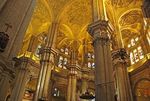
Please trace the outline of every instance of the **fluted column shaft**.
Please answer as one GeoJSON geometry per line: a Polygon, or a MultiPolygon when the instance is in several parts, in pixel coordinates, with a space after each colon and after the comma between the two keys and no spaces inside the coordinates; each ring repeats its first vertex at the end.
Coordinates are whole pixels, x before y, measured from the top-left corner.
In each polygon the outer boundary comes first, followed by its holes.
{"type": "Polygon", "coordinates": [[[96,97],[96,101],[114,101],[114,88],[113,73],[112,62],[111,58],[110,43],[110,39],[109,37],[111,33],[108,33],[112,30],[109,27],[108,22],[103,20],[104,21],[100,21],[94,22],[94,23],[90,25],[88,30],[91,35],[92,36],[94,41],[93,42],[95,57],[95,81],[96,97]]]}
{"type": "Polygon", "coordinates": [[[16,60],[17,71],[15,79],[15,83],[11,94],[10,101],[21,101],[23,98],[25,90],[25,87],[30,75],[29,66],[29,58],[23,57],[21,58],[16,60]]]}
{"type": "Polygon", "coordinates": [[[127,70],[127,64],[129,60],[129,57],[126,52],[125,49],[119,49],[114,51],[113,51],[112,55],[113,59],[113,65],[115,69],[115,74],[117,89],[116,93],[117,92],[118,101],[133,101],[131,89],[129,78],[127,70]]]}
{"type": "Polygon", "coordinates": [[[41,50],[40,55],[41,56],[40,59],[41,57],[40,62],[40,71],[39,75],[38,80],[36,91],[36,93],[34,97],[34,101],[39,101],[41,99],[45,101],[49,100],[48,99],[49,85],[51,74],[50,58],[51,52],[51,48],[53,44],[53,41],[55,37],[57,30],[57,28],[58,24],[56,23],[52,23],[49,28],[49,31],[47,37],[47,41],[46,39],[45,44],[41,50]]]}

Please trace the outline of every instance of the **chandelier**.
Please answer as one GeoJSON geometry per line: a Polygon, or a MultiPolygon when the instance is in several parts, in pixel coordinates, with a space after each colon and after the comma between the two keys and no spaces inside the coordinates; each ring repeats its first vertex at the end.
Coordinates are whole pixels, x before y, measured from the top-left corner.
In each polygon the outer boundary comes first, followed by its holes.
{"type": "Polygon", "coordinates": [[[87,91],[79,97],[82,99],[90,100],[95,98],[95,96],[87,91]]]}

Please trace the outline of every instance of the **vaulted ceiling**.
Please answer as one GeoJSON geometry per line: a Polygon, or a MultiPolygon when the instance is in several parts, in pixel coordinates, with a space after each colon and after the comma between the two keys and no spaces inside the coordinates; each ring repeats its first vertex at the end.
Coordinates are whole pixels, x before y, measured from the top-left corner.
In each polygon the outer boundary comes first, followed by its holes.
{"type": "MultiPolygon", "coordinates": [[[[49,27],[52,22],[58,22],[60,25],[58,29],[59,29],[57,36],[57,47],[59,48],[65,45],[69,45],[68,44],[69,41],[70,45],[76,42],[77,47],[80,53],[82,53],[83,44],[83,40],[87,39],[87,43],[91,44],[92,39],[89,35],[86,30],[88,25],[92,22],[92,0],[37,0],[37,2],[31,21],[27,30],[26,33],[24,41],[25,42],[29,41],[32,35],[36,36],[44,32],[47,33],[49,27]]],[[[133,36],[131,35],[139,34],[139,32],[142,28],[143,21],[142,16],[141,8],[142,2],[142,0],[104,0],[105,2],[105,6],[108,18],[110,22],[113,26],[114,27],[116,36],[120,34],[125,40],[125,43],[128,37],[129,36],[133,36]]],[[[89,44],[89,50],[92,50],[91,46],[89,44]]]]}

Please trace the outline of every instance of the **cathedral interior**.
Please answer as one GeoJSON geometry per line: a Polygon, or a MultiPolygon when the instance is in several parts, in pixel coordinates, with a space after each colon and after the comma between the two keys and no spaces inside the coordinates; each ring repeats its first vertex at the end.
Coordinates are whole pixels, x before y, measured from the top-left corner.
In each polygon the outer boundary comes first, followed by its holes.
{"type": "Polygon", "coordinates": [[[150,101],[150,0],[0,0],[0,101],[150,101]]]}

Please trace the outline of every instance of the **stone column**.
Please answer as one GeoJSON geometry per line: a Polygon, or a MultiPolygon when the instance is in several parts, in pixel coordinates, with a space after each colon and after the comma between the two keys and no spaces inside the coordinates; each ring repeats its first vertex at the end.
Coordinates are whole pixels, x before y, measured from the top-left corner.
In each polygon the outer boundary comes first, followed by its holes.
{"type": "Polygon", "coordinates": [[[51,48],[53,44],[53,41],[57,31],[57,25],[59,24],[55,23],[52,23],[49,29],[49,32],[46,39],[45,44],[41,50],[40,55],[41,56],[40,59],[41,57],[40,62],[40,71],[39,75],[38,80],[36,91],[34,98],[34,101],[39,101],[41,98],[43,101],[47,101],[48,99],[49,85],[51,74],[50,60],[51,48]]]}
{"type": "Polygon", "coordinates": [[[20,47],[21,48],[23,37],[24,39],[24,35],[29,23],[35,6],[36,2],[36,0],[0,0],[0,6],[2,5],[3,7],[3,9],[0,8],[1,9],[0,14],[0,30],[1,32],[5,32],[7,28],[6,24],[13,27],[8,29],[6,33],[8,34],[9,38],[9,40],[6,48],[3,54],[2,55],[6,57],[11,59],[16,56],[19,51],[20,47]],[[3,4],[1,4],[2,2],[3,4]]]}
{"type": "Polygon", "coordinates": [[[11,94],[10,101],[21,101],[23,97],[25,89],[26,84],[30,76],[29,65],[29,59],[30,58],[22,57],[18,59],[17,58],[15,59],[16,63],[15,65],[17,69],[15,80],[15,83],[11,94]]]}
{"type": "Polygon", "coordinates": [[[115,92],[114,88],[113,73],[112,62],[111,58],[110,43],[110,35],[112,31],[110,27],[109,26],[108,22],[104,20],[99,20],[90,25],[89,26],[88,30],[91,35],[93,38],[93,42],[95,58],[95,81],[96,97],[96,101],[114,101],[114,92],[115,92]]]}
{"type": "Polygon", "coordinates": [[[76,101],[76,93],[77,79],[77,71],[79,67],[77,66],[79,65],[71,64],[73,65],[69,65],[69,69],[68,82],[67,96],[67,101],[76,101]]]}
{"type": "Polygon", "coordinates": [[[112,55],[113,61],[113,65],[115,69],[116,84],[117,86],[117,96],[119,100],[117,101],[133,101],[131,89],[129,78],[127,70],[127,64],[129,61],[129,57],[126,52],[125,49],[121,48],[123,49],[120,49],[113,51],[112,55]]]}
{"type": "Polygon", "coordinates": [[[10,78],[9,74],[10,76],[9,72],[3,71],[3,72],[0,76],[1,76],[0,80],[1,78],[0,83],[0,88],[1,86],[0,91],[0,101],[5,101],[6,99],[7,94],[10,86],[10,78]]]}

